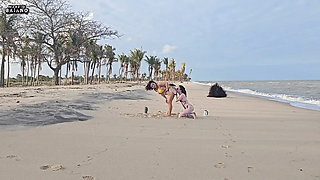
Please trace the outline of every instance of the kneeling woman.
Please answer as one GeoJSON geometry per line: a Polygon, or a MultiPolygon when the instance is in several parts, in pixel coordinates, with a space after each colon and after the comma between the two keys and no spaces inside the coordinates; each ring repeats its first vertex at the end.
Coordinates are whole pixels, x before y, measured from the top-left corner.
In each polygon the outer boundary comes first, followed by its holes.
{"type": "Polygon", "coordinates": [[[188,102],[187,97],[187,93],[185,89],[182,85],[179,85],[178,89],[177,87],[177,93],[179,94],[179,98],[175,101],[178,102],[180,101],[184,109],[184,111],[180,113],[179,114],[179,118],[184,117],[190,117],[194,119],[196,118],[196,112],[195,114],[193,105],[188,102]]]}
{"type": "Polygon", "coordinates": [[[167,115],[171,116],[172,110],[172,102],[174,98],[175,93],[176,95],[176,90],[172,84],[169,85],[168,82],[160,82],[156,83],[155,81],[149,81],[146,87],[144,88],[147,90],[153,90],[155,91],[166,99],[166,103],[168,104],[168,110],[167,115]]]}

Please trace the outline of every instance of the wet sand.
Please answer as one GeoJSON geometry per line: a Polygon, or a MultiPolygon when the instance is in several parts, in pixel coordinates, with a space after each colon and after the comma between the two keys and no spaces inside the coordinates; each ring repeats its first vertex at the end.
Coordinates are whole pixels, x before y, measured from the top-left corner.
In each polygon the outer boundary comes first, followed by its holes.
{"type": "Polygon", "coordinates": [[[9,124],[11,118],[17,121],[28,114],[39,123],[18,125],[26,128],[0,128],[0,179],[91,179],[220,179],[224,180],[245,179],[320,179],[320,112],[296,108],[287,104],[229,93],[227,98],[219,99],[205,97],[210,87],[189,83],[184,83],[187,89],[189,101],[194,105],[198,116],[197,120],[187,119],[177,119],[176,114],[183,109],[180,104],[174,102],[173,117],[165,116],[166,108],[165,99],[154,92],[145,92],[143,86],[111,85],[68,87],[45,87],[28,89],[14,88],[7,92],[1,91],[0,96],[0,121],[9,124]],[[209,116],[203,116],[204,109],[209,111],[209,116]],[[55,113],[57,117],[45,116],[51,113],[55,113]],[[146,106],[149,110],[148,114],[143,114],[146,106]],[[47,121],[49,125],[43,126],[47,121]]]}

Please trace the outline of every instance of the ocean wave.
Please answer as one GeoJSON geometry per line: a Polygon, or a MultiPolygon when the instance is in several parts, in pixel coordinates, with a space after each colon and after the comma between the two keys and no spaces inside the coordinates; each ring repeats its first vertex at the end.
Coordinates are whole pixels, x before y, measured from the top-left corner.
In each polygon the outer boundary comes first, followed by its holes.
{"type": "Polygon", "coordinates": [[[265,83],[272,84],[280,84],[280,82],[272,81],[268,82],[265,83]]]}
{"type": "Polygon", "coordinates": [[[224,86],[223,88],[227,91],[238,93],[251,95],[261,97],[267,98],[268,99],[286,103],[288,103],[294,106],[304,108],[316,110],[320,110],[320,100],[315,99],[311,99],[284,94],[275,94],[260,92],[254,90],[248,89],[233,89],[230,87],[228,87],[224,86]]]}
{"type": "MultiPolygon", "coordinates": [[[[316,110],[320,111],[320,100],[301,97],[285,94],[275,94],[263,92],[261,92],[249,89],[234,89],[230,87],[222,85],[223,89],[230,92],[238,93],[248,95],[250,95],[276,101],[281,102],[287,103],[293,106],[308,109],[316,110]]],[[[211,86],[216,83],[208,82],[194,82],[194,83],[202,85],[211,86]]],[[[269,83],[273,83],[275,82],[271,82],[269,83]]]]}
{"type": "Polygon", "coordinates": [[[211,86],[216,83],[212,83],[202,82],[192,81],[192,83],[199,84],[200,85],[211,86]]]}

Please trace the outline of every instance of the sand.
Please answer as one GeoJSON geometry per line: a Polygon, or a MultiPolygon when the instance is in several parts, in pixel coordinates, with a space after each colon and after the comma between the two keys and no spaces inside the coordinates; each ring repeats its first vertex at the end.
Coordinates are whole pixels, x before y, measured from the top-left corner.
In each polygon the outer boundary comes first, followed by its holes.
{"type": "MultiPolygon", "coordinates": [[[[165,99],[154,92],[145,92],[142,85],[132,84],[124,84],[81,86],[49,87],[23,88],[8,88],[0,90],[0,120],[2,124],[0,130],[0,179],[11,179],[15,180],[26,179],[35,180],[40,179],[53,180],[60,179],[73,180],[135,179],[139,180],[150,179],[188,179],[219,179],[223,180],[272,179],[320,179],[320,112],[293,107],[287,104],[258,98],[229,93],[227,98],[218,99],[206,97],[209,87],[191,83],[183,83],[187,89],[189,101],[194,105],[198,116],[196,120],[165,116],[166,108],[165,99]],[[204,109],[209,111],[209,116],[203,116],[204,109]],[[148,114],[143,114],[146,106],[149,110],[148,114]]],[[[174,103],[173,113],[177,114],[183,107],[178,103],[174,103]]]]}

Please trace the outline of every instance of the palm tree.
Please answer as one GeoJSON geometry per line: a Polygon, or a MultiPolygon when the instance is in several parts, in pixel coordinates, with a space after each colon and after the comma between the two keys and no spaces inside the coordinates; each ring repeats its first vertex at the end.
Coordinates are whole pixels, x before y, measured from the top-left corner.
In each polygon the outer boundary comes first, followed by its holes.
{"type": "Polygon", "coordinates": [[[165,57],[163,58],[163,62],[165,65],[165,76],[164,74],[165,79],[163,79],[167,81],[168,79],[168,75],[169,77],[168,73],[169,65],[168,67],[169,63],[169,58],[165,57]]]}
{"type": "Polygon", "coordinates": [[[124,72],[124,68],[125,64],[124,63],[125,55],[123,54],[119,55],[118,54],[118,58],[120,63],[119,74],[119,78],[121,82],[124,72]]]}
{"type": "Polygon", "coordinates": [[[21,59],[20,65],[22,73],[22,76],[21,81],[22,85],[24,85],[25,77],[26,59],[27,59],[26,56],[28,55],[22,55],[22,53],[25,53],[23,52],[18,52],[21,53],[21,56],[23,57],[20,57],[21,59]]]}
{"type": "Polygon", "coordinates": [[[30,38],[27,36],[20,38],[20,42],[18,46],[17,53],[18,56],[21,61],[20,64],[22,75],[22,85],[24,85],[24,82],[27,82],[27,78],[26,73],[27,69],[26,68],[27,65],[29,60],[30,44],[30,38]]]}
{"type": "Polygon", "coordinates": [[[35,85],[35,81],[37,81],[37,86],[39,83],[39,76],[41,68],[41,59],[43,59],[43,44],[45,37],[42,33],[38,32],[35,32],[30,35],[32,35],[30,39],[32,42],[32,44],[29,49],[31,54],[32,60],[33,58],[32,65],[33,65],[31,69],[33,70],[32,77],[33,75],[32,84],[35,85]],[[37,73],[37,77],[36,79],[36,75],[37,73]]]}
{"type": "Polygon", "coordinates": [[[11,42],[9,42],[7,48],[7,53],[6,51],[7,55],[7,76],[6,83],[6,87],[9,87],[10,80],[9,76],[10,72],[10,58],[12,54],[11,48],[10,46],[11,42]]]}
{"type": "Polygon", "coordinates": [[[66,66],[66,70],[65,74],[66,73],[65,75],[67,85],[68,83],[68,77],[69,73],[71,70],[71,62],[73,61],[71,61],[73,53],[72,55],[73,48],[72,45],[72,40],[69,36],[67,39],[67,41],[64,46],[65,46],[65,52],[68,56],[69,57],[65,59],[67,60],[66,64],[67,68],[66,66]]]}
{"type": "Polygon", "coordinates": [[[177,70],[174,74],[175,74],[175,80],[180,80],[181,70],[177,70]]]}
{"type": "Polygon", "coordinates": [[[155,61],[153,68],[154,68],[154,78],[157,80],[159,80],[159,75],[161,67],[161,63],[162,63],[160,59],[158,58],[156,58],[155,61]]]}
{"type": "Polygon", "coordinates": [[[71,70],[71,85],[75,84],[74,83],[74,73],[77,69],[77,61],[79,60],[80,54],[80,50],[83,41],[80,41],[80,40],[82,36],[77,32],[73,31],[69,31],[68,34],[68,39],[66,43],[66,49],[68,50],[69,56],[70,56],[68,62],[67,60],[66,78],[68,78],[68,74],[71,70]]]}
{"type": "Polygon", "coordinates": [[[164,70],[159,70],[159,75],[160,73],[161,80],[165,81],[166,71],[164,70]]]}
{"type": "Polygon", "coordinates": [[[115,58],[115,54],[114,52],[116,49],[110,45],[105,45],[105,56],[107,61],[106,62],[107,71],[106,72],[106,81],[110,82],[110,77],[112,73],[112,64],[115,62],[117,62],[117,59],[115,58]]]}
{"type": "Polygon", "coordinates": [[[125,80],[127,81],[128,77],[129,68],[130,60],[130,59],[127,55],[125,61],[124,69],[125,73],[124,71],[125,80]]]}
{"type": "Polygon", "coordinates": [[[188,77],[188,81],[192,80],[191,79],[191,77],[192,69],[190,69],[188,77]]]}
{"type": "Polygon", "coordinates": [[[135,79],[135,75],[137,64],[137,62],[131,57],[129,57],[130,71],[127,72],[130,72],[131,76],[131,80],[134,80],[135,79]]]}
{"type": "Polygon", "coordinates": [[[18,20],[18,16],[14,15],[7,16],[7,15],[3,10],[0,15],[0,44],[2,47],[2,59],[0,71],[0,86],[4,87],[4,73],[5,57],[8,56],[8,62],[9,64],[9,60],[10,52],[9,54],[10,49],[13,45],[12,43],[15,36],[17,36],[17,30],[15,29],[15,25],[16,25],[18,20]]]}
{"type": "Polygon", "coordinates": [[[30,47],[30,51],[29,51],[31,59],[30,65],[31,75],[31,83],[30,81],[31,86],[34,85],[35,80],[35,76],[37,61],[37,50],[38,52],[37,45],[33,43],[32,43],[30,47]]]}
{"type": "Polygon", "coordinates": [[[16,41],[18,40],[16,40],[18,36],[18,33],[17,32],[8,37],[7,55],[7,72],[6,87],[9,87],[10,81],[10,58],[16,59],[15,58],[17,51],[17,46],[16,41]]]}
{"type": "Polygon", "coordinates": [[[174,59],[172,58],[170,61],[169,66],[170,78],[173,82],[175,79],[175,71],[176,63],[174,59]]]}
{"type": "Polygon", "coordinates": [[[152,77],[154,66],[156,62],[157,57],[155,56],[146,56],[146,59],[145,60],[148,64],[149,78],[149,80],[152,80],[152,77]]]}
{"type": "Polygon", "coordinates": [[[84,65],[84,74],[85,78],[84,79],[84,83],[87,84],[89,83],[89,78],[90,66],[92,62],[92,60],[94,57],[93,50],[96,43],[96,41],[95,40],[91,40],[85,43],[85,48],[84,65]]]}
{"type": "Polygon", "coordinates": [[[136,62],[135,65],[134,69],[135,69],[134,75],[136,79],[138,79],[140,74],[141,62],[143,60],[144,56],[146,53],[146,51],[144,51],[141,49],[134,49],[136,50],[131,51],[133,50],[129,51],[131,52],[131,56],[132,60],[136,62]]]}
{"type": "Polygon", "coordinates": [[[118,58],[120,62],[120,67],[119,71],[120,81],[123,77],[123,74],[126,80],[127,78],[128,69],[129,61],[129,57],[124,54],[120,54],[122,55],[118,55],[118,58]]]}
{"type": "Polygon", "coordinates": [[[103,56],[103,52],[102,47],[97,44],[93,44],[93,47],[91,56],[92,60],[91,58],[92,62],[91,67],[92,71],[90,84],[94,83],[93,82],[95,69],[96,68],[96,64],[100,62],[98,61],[103,58],[100,58],[103,56]]]}
{"type": "Polygon", "coordinates": [[[102,47],[98,45],[96,41],[94,40],[92,40],[87,43],[85,43],[85,59],[84,63],[85,73],[85,83],[88,84],[89,82],[89,73],[91,68],[91,74],[90,83],[92,84],[93,82],[95,69],[97,64],[99,65],[102,58],[104,57],[103,52],[104,52],[102,47]]]}
{"type": "Polygon", "coordinates": [[[98,68],[97,66],[98,70],[98,82],[100,85],[101,81],[101,73],[102,61],[105,57],[105,48],[104,50],[103,46],[99,46],[98,55],[98,68]]]}
{"type": "Polygon", "coordinates": [[[184,62],[182,62],[182,64],[180,72],[179,80],[182,81],[184,80],[184,76],[186,67],[186,63],[184,62]]]}

